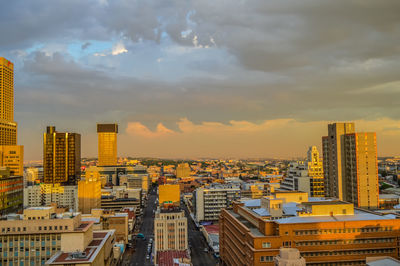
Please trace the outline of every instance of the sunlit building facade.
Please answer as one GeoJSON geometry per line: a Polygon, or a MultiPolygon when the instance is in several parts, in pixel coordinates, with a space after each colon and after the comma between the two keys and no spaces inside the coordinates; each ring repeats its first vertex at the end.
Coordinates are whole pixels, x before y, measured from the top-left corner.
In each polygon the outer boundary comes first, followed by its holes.
{"type": "Polygon", "coordinates": [[[79,211],[83,213],[83,214],[87,214],[91,213],[91,210],[96,208],[100,208],[101,206],[101,181],[95,178],[87,178],[89,179],[82,180],[78,182],[78,193],[79,211]]]}
{"type": "Polygon", "coordinates": [[[308,151],[307,154],[307,165],[308,175],[310,179],[310,196],[313,197],[324,197],[325,195],[324,182],[323,163],[319,156],[319,154],[318,150],[316,146],[311,146],[308,151]]]}
{"type": "Polygon", "coordinates": [[[10,170],[11,175],[23,176],[24,172],[23,161],[24,163],[24,146],[18,145],[13,145],[9,146],[0,146],[0,167],[8,167],[10,170]]]}
{"type": "Polygon", "coordinates": [[[76,185],[80,177],[81,157],[81,137],[79,133],[57,132],[54,126],[49,126],[44,134],[43,147],[44,182],[48,184],[55,184],[76,185]]]}
{"type": "Polygon", "coordinates": [[[13,76],[14,66],[12,62],[0,56],[0,145],[17,145],[17,124],[14,120],[14,80],[13,76]]]}
{"type": "Polygon", "coordinates": [[[113,166],[117,165],[117,142],[118,124],[97,124],[98,142],[98,166],[113,166]]]}

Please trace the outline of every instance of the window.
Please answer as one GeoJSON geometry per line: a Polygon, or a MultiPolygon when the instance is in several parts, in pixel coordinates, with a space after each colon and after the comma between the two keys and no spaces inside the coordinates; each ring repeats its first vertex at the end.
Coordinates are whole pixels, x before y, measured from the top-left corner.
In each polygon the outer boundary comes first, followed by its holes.
{"type": "Polygon", "coordinates": [[[262,248],[270,248],[271,247],[271,243],[267,242],[263,242],[262,244],[262,248]]]}

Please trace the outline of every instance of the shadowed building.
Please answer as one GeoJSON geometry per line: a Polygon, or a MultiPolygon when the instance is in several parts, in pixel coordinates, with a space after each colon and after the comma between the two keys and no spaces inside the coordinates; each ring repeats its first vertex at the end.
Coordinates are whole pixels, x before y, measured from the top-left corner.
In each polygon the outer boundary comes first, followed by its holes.
{"type": "Polygon", "coordinates": [[[66,185],[76,185],[80,177],[81,157],[81,137],[79,133],[57,132],[54,126],[49,126],[44,134],[43,147],[44,182],[48,184],[56,184],[60,183],[66,185]]]}
{"type": "Polygon", "coordinates": [[[98,142],[98,166],[113,166],[117,165],[117,142],[118,124],[97,124],[98,142]]]}

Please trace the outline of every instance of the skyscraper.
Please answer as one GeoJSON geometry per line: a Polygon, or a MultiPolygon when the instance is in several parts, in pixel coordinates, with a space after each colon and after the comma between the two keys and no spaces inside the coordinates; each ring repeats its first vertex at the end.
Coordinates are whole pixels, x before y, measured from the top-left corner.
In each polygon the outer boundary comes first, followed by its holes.
{"type": "Polygon", "coordinates": [[[98,140],[98,166],[112,166],[117,165],[117,142],[118,124],[97,124],[98,140]]]}
{"type": "Polygon", "coordinates": [[[328,125],[328,136],[322,137],[323,159],[323,168],[325,180],[325,194],[329,197],[334,197],[343,200],[343,190],[345,185],[343,181],[344,162],[341,157],[344,157],[343,142],[344,135],[350,133],[355,133],[355,127],[354,123],[334,123],[328,125]]]}
{"type": "Polygon", "coordinates": [[[324,158],[324,172],[326,188],[326,195],[330,197],[334,197],[354,203],[357,207],[369,208],[373,209],[378,207],[379,197],[378,181],[377,158],[376,133],[356,133],[354,123],[335,123],[328,125],[328,135],[322,138],[324,158]]]}
{"type": "Polygon", "coordinates": [[[12,62],[0,56],[0,166],[9,167],[11,176],[17,175],[22,177],[23,173],[23,165],[24,151],[23,146],[17,145],[17,124],[14,120],[14,91],[13,72],[14,66],[12,62]]]}
{"type": "Polygon", "coordinates": [[[80,177],[81,157],[81,137],[79,133],[57,132],[54,126],[49,126],[44,134],[43,145],[43,156],[44,178],[44,183],[51,184],[55,184],[76,185],[80,177]]]}
{"type": "Polygon", "coordinates": [[[378,176],[377,155],[376,134],[369,132],[367,133],[356,133],[346,134],[344,140],[344,148],[346,152],[345,157],[345,181],[346,185],[344,191],[346,200],[354,203],[356,206],[371,209],[376,209],[379,204],[379,187],[378,176]]]}
{"type": "Polygon", "coordinates": [[[14,120],[14,96],[13,73],[13,63],[10,61],[0,56],[0,145],[16,145],[17,141],[17,124],[14,120]]]}

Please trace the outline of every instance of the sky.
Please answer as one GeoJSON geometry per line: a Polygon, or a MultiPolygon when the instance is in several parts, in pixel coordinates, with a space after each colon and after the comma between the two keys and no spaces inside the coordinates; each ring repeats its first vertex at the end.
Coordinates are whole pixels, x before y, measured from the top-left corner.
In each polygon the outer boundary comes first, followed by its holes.
{"type": "Polygon", "coordinates": [[[241,158],[270,157],[280,158],[304,156],[309,145],[321,146],[321,137],[327,133],[327,124],[336,121],[355,121],[357,131],[376,131],[379,156],[400,155],[400,0],[338,0],[334,1],[304,0],[269,1],[249,0],[228,1],[224,0],[57,0],[15,0],[0,2],[0,55],[14,62],[15,94],[15,119],[18,123],[18,143],[25,146],[25,160],[42,159],[42,135],[47,125],[55,125],[58,131],[76,132],[82,134],[82,156],[97,156],[96,123],[118,123],[120,128],[118,150],[120,156],[178,158],[217,157],[241,158]]]}

